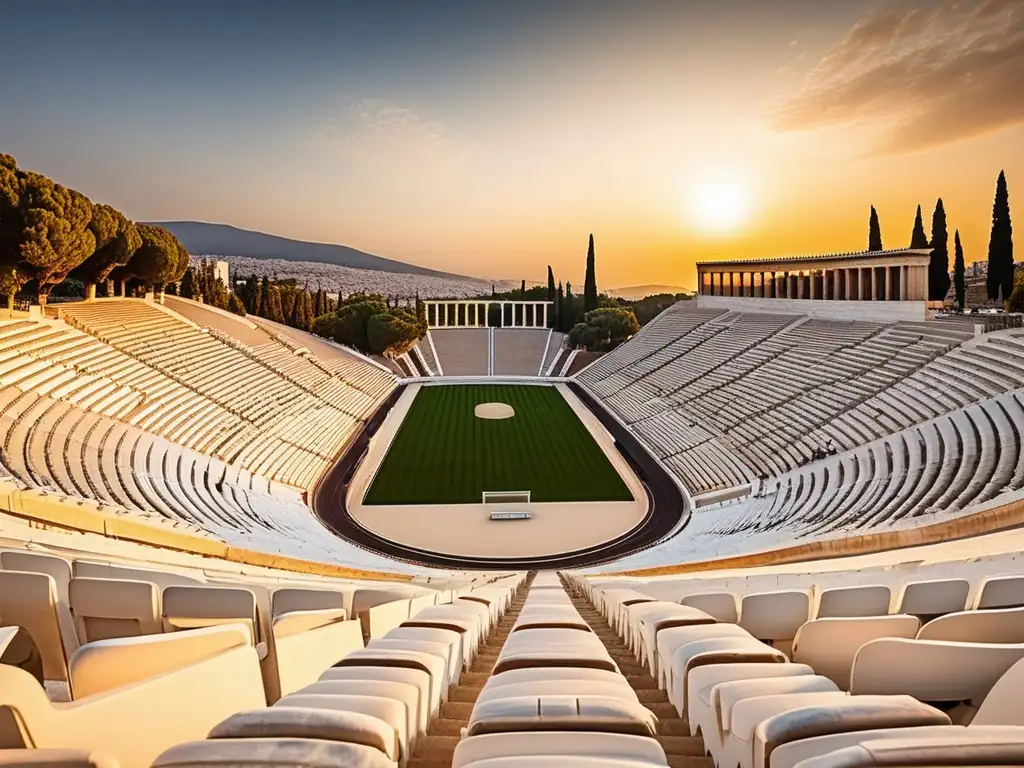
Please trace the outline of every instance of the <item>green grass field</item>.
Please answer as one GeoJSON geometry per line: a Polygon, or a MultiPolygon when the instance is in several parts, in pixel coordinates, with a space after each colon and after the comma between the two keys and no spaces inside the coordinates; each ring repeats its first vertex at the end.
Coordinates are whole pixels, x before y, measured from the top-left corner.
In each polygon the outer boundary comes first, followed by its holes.
{"type": "Polygon", "coordinates": [[[633,495],[581,421],[555,387],[523,385],[456,385],[421,387],[363,501],[366,505],[480,503],[482,491],[531,491],[531,502],[602,501],[630,501],[633,495]],[[511,404],[516,416],[501,421],[476,418],[475,405],[494,402],[511,404]]]}

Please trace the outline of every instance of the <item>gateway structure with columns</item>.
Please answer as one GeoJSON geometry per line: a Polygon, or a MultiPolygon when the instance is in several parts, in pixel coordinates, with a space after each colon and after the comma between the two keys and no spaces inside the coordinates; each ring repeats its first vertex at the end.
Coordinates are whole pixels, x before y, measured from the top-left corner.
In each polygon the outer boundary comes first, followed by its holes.
{"type": "Polygon", "coordinates": [[[758,304],[769,312],[771,307],[824,315],[842,315],[856,312],[910,317],[925,314],[928,300],[928,268],[931,252],[927,249],[904,249],[827,255],[707,262],[697,263],[698,303],[708,306],[727,306],[731,299],[768,300],[758,304]],[[901,303],[897,306],[881,307],[878,302],[901,303]]]}
{"type": "Polygon", "coordinates": [[[532,328],[548,329],[548,309],[552,302],[543,301],[481,300],[428,300],[423,302],[425,315],[429,328],[481,328],[488,327],[489,312],[492,306],[498,306],[500,315],[499,327],[532,328]]]}

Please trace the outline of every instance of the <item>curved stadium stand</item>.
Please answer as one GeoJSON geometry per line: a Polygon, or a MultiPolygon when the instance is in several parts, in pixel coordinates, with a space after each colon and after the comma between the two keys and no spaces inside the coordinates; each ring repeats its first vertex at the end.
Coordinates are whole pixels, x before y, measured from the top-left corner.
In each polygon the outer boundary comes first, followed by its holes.
{"type": "MultiPolygon", "coordinates": [[[[329,533],[311,512],[303,496],[396,394],[396,377],[371,361],[324,342],[173,299],[166,306],[123,300],[62,306],[59,318],[18,316],[0,323],[0,459],[0,703],[0,738],[0,763],[108,768],[275,764],[490,768],[517,766],[820,768],[838,765],[1024,765],[1024,577],[1018,557],[1024,534],[957,525],[996,512],[1011,526],[1024,482],[1024,334],[1008,331],[975,336],[957,324],[837,322],[678,305],[573,380],[606,425],[683,486],[688,526],[662,525],[649,547],[603,569],[656,568],[627,574],[431,571],[382,557],[329,533]],[[827,560],[828,546],[788,561],[786,547],[924,530],[929,525],[968,538],[827,560]]],[[[556,358],[530,341],[523,357],[556,358]]]]}

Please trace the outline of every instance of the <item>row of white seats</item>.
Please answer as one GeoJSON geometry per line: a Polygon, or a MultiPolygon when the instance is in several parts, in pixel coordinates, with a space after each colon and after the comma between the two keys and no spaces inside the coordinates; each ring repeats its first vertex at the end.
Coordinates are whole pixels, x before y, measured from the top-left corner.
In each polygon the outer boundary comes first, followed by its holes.
{"type": "MultiPolygon", "coordinates": [[[[94,641],[79,648],[72,661],[74,683],[92,687],[69,708],[57,708],[46,701],[37,682],[23,670],[0,663],[0,707],[19,713],[20,724],[14,733],[0,722],[0,749],[35,748],[21,757],[45,764],[49,750],[79,750],[74,754],[107,753],[107,765],[130,768],[200,765],[356,765],[371,767],[404,765],[447,697],[449,689],[510,602],[522,577],[506,578],[442,604],[416,605],[415,599],[383,602],[368,609],[365,623],[336,616],[325,622],[321,611],[292,611],[274,621],[289,631],[277,639],[277,659],[283,684],[280,698],[270,697],[250,628],[245,622],[213,622],[167,634],[94,641]]],[[[13,632],[0,629],[0,643],[13,632]]],[[[67,757],[67,752],[53,752],[53,759],[67,757]]]]}
{"type": "Polygon", "coordinates": [[[558,766],[600,766],[608,768],[636,768],[669,765],[663,749],[655,738],[657,719],[640,701],[599,638],[581,617],[554,573],[542,573],[533,581],[522,611],[496,661],[493,672],[481,691],[454,754],[452,768],[508,768],[523,765],[551,768],[558,766]]]}
{"type": "MultiPolygon", "coordinates": [[[[719,768],[817,768],[845,764],[840,749],[850,749],[867,765],[889,765],[870,761],[906,738],[918,742],[928,762],[907,765],[974,765],[970,762],[945,763],[935,757],[955,744],[969,749],[971,742],[1007,761],[1024,752],[1024,730],[1018,690],[1024,676],[1024,608],[951,613],[925,623],[909,614],[814,619],[803,623],[789,642],[786,616],[801,602],[807,611],[806,593],[781,593],[744,596],[738,624],[691,605],[652,600],[633,590],[601,587],[576,579],[573,586],[589,596],[649,664],[681,717],[687,718],[692,735],[700,734],[719,768]]],[[[835,607],[862,608],[872,588],[858,588],[829,601],[835,607]]],[[[714,607],[703,595],[695,603],[714,607]]]]}

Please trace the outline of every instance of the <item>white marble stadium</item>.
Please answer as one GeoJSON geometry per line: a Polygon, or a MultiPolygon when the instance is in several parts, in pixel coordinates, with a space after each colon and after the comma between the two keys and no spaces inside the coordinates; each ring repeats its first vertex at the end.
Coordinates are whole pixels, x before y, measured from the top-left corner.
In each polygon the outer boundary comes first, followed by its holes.
{"type": "MultiPolygon", "coordinates": [[[[572,356],[556,333],[534,328],[436,328],[394,368],[308,334],[177,299],[113,299],[4,312],[0,321],[0,765],[72,768],[178,768],[221,765],[437,768],[590,767],[785,768],[1024,765],[1024,567],[1020,563],[1024,475],[1024,331],[990,331],[956,320],[904,320],[889,312],[844,320],[730,296],[727,307],[680,301],[628,342],[566,380],[572,356]],[[637,442],[682,501],[678,526],[615,562],[555,572],[460,566],[458,540],[491,545],[492,526],[436,526],[418,545],[450,556],[444,569],[382,555],[357,535],[339,537],[308,506],[322,479],[373,439],[379,410],[426,379],[437,385],[466,376],[548,378],[602,405],[620,440],[637,442]]],[[[579,520],[569,527],[594,536],[599,521],[579,520]]]]}

